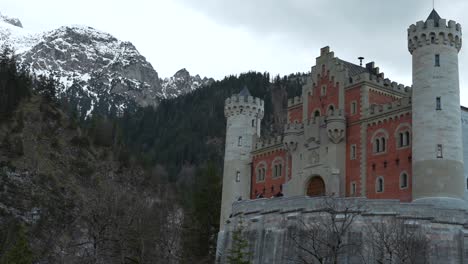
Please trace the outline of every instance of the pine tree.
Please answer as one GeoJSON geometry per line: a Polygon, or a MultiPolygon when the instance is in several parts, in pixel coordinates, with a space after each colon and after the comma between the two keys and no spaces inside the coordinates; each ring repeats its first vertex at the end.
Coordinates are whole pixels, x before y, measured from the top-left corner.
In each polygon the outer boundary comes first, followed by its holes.
{"type": "Polygon", "coordinates": [[[6,257],[4,263],[5,264],[31,264],[33,260],[32,253],[29,246],[25,229],[23,225],[20,225],[17,234],[17,238],[15,243],[11,249],[6,253],[6,257]]]}
{"type": "Polygon", "coordinates": [[[242,219],[241,219],[237,228],[233,231],[232,236],[232,246],[228,254],[227,259],[229,264],[249,264],[251,263],[249,259],[252,255],[252,253],[248,251],[249,244],[248,240],[244,237],[243,232],[244,228],[242,219]]]}

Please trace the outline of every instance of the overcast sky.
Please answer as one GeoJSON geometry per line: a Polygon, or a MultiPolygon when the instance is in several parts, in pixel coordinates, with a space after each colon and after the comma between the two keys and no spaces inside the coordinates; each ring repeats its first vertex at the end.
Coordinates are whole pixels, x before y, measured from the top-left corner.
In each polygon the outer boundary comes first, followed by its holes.
{"type": "MultiPolygon", "coordinates": [[[[356,63],[359,56],[365,57],[365,62],[375,61],[387,78],[411,86],[411,57],[407,49],[407,29],[410,24],[426,19],[432,8],[432,0],[223,0],[40,0],[0,0],[0,12],[6,15],[19,18],[25,28],[34,31],[51,30],[63,25],[78,24],[90,26],[109,33],[122,40],[131,41],[144,56],[150,61],[161,77],[171,76],[180,68],[186,68],[192,73],[219,79],[230,74],[236,74],[250,70],[267,71],[273,74],[288,74],[294,72],[306,72],[313,65],[321,47],[329,45],[337,57],[356,63]]],[[[468,28],[468,0],[436,0],[436,9],[443,18],[455,20],[468,28]]],[[[460,68],[462,104],[468,105],[468,53],[462,49],[460,56],[460,68]]]]}

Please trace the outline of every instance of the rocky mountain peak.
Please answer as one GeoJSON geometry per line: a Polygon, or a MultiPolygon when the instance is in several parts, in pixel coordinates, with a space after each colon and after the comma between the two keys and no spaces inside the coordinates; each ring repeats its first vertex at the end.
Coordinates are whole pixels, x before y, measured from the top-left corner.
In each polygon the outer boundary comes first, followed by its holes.
{"type": "Polygon", "coordinates": [[[16,18],[11,18],[7,16],[1,14],[0,12],[0,21],[2,21],[11,25],[21,28],[23,28],[23,26],[20,20],[16,18]]]}
{"type": "Polygon", "coordinates": [[[8,46],[14,50],[18,59],[19,65],[25,66],[35,75],[53,76],[61,85],[59,89],[59,96],[67,99],[71,102],[71,106],[78,110],[81,116],[88,116],[94,112],[102,114],[117,114],[142,106],[151,106],[156,107],[161,99],[173,98],[195,90],[213,80],[206,78],[202,79],[198,76],[192,77],[186,69],[179,70],[173,77],[162,80],[152,66],[131,42],[120,40],[108,33],[100,31],[92,27],[78,25],[66,26],[47,32],[33,34],[22,28],[21,22],[16,19],[12,19],[0,14],[0,46],[8,46]]]}
{"type": "Polygon", "coordinates": [[[215,79],[205,77],[202,79],[199,75],[191,76],[188,70],[183,68],[176,72],[173,77],[162,79],[162,89],[164,94],[166,94],[166,98],[174,98],[183,94],[189,93],[203,86],[211,84],[215,79]]]}

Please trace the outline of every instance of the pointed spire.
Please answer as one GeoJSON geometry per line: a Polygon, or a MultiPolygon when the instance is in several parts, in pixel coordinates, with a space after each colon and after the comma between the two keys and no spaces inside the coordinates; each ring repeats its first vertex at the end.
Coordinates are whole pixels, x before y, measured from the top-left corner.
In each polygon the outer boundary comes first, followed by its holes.
{"type": "Polygon", "coordinates": [[[429,20],[433,20],[435,24],[436,23],[437,24],[441,19],[440,15],[439,15],[435,9],[433,9],[426,21],[429,20]]]}
{"type": "Polygon", "coordinates": [[[239,92],[239,96],[245,96],[243,97],[247,96],[251,96],[251,95],[247,87],[248,86],[244,86],[244,87],[240,93],[239,92]]]}

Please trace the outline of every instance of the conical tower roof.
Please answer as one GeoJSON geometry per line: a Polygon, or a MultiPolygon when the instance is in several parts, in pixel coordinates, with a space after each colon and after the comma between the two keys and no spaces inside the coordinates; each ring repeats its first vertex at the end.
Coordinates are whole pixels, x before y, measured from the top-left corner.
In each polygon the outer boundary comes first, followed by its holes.
{"type": "Polygon", "coordinates": [[[441,19],[440,15],[439,15],[435,9],[434,8],[428,17],[426,21],[427,23],[427,20],[434,20],[434,23],[438,23],[441,19]]]}
{"type": "Polygon", "coordinates": [[[239,96],[245,96],[243,97],[247,96],[251,96],[251,94],[247,87],[245,85],[244,88],[242,90],[239,94],[239,96]]]}

